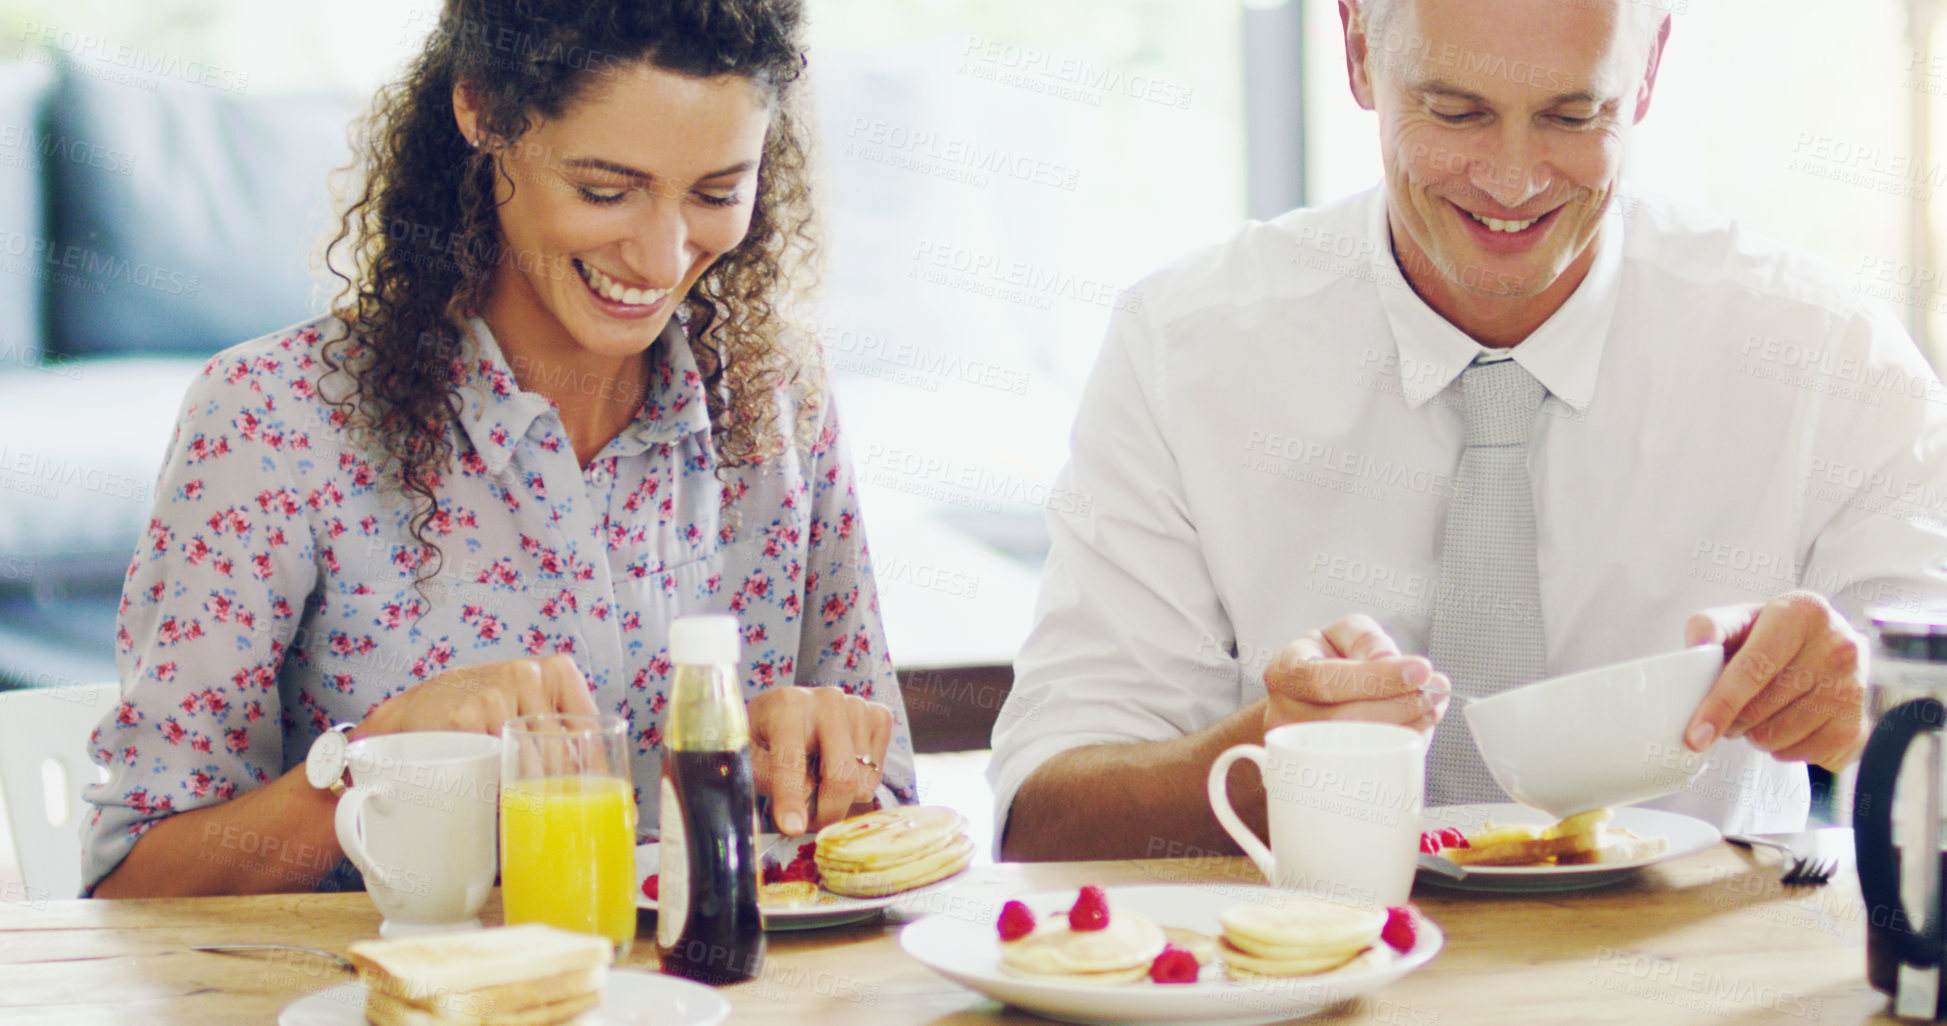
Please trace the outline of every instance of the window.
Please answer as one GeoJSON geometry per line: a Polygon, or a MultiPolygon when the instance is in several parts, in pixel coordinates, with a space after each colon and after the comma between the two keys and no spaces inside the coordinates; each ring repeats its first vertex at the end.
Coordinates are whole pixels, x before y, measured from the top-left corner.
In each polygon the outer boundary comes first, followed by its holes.
{"type": "Polygon", "coordinates": [[[1244,216],[1244,177],[1237,9],[1205,0],[960,0],[823,0],[814,4],[811,40],[823,135],[830,264],[818,331],[834,367],[862,489],[894,654],[904,661],[1006,661],[1028,626],[1051,486],[1062,463],[1076,399],[1123,289],[1158,266],[1230,233],[1244,216]]]}

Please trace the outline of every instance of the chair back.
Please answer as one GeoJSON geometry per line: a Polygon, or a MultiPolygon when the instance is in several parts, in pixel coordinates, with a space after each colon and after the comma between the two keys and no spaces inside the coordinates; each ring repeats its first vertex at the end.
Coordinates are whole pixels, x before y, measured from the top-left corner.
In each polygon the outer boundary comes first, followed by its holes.
{"type": "Polygon", "coordinates": [[[119,684],[35,688],[0,692],[0,783],[25,895],[8,895],[0,887],[0,901],[62,900],[78,896],[81,884],[81,829],[84,810],[83,788],[107,778],[105,772],[88,758],[88,741],[94,727],[120,698],[119,684]]]}

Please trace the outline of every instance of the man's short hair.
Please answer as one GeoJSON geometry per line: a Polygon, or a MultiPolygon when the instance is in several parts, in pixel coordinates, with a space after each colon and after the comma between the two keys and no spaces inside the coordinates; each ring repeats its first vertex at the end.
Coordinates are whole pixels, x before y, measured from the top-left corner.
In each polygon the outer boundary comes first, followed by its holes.
{"type": "MultiPolygon", "coordinates": [[[[1643,32],[1645,38],[1652,38],[1666,13],[1668,0],[1612,0],[1622,5],[1624,17],[1633,19],[1635,28],[1643,32]]],[[[1370,36],[1382,35],[1385,26],[1402,0],[1358,0],[1359,12],[1370,36]]],[[[1587,8],[1611,0],[1557,0],[1587,8]]]]}

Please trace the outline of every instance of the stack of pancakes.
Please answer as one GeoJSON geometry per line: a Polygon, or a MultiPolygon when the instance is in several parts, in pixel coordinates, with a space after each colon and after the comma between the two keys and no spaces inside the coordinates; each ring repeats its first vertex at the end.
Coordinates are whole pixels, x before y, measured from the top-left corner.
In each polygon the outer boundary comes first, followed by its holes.
{"type": "Polygon", "coordinates": [[[1151,964],[1167,944],[1165,932],[1150,920],[1124,910],[1113,910],[1104,929],[1079,931],[1070,929],[1065,916],[1050,915],[1025,938],[1000,943],[1000,969],[1008,974],[1027,977],[1055,977],[1066,983],[1116,985],[1136,982],[1148,976],[1151,964]]]}
{"type": "Polygon", "coordinates": [[[835,823],[818,832],[814,857],[823,887],[835,893],[853,897],[881,897],[927,885],[960,872],[972,861],[973,843],[964,833],[968,821],[955,810],[937,806],[904,806],[872,812],[835,823]]]}
{"type": "Polygon", "coordinates": [[[1305,976],[1341,967],[1378,943],[1387,919],[1386,911],[1362,909],[1299,896],[1287,896],[1269,902],[1232,905],[1218,917],[1224,930],[1218,946],[1234,978],[1305,976]]]}

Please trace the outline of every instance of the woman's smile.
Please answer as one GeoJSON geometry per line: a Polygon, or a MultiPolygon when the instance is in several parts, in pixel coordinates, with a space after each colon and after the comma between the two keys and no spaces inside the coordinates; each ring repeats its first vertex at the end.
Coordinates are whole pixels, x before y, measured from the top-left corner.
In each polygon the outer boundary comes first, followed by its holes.
{"type": "Polygon", "coordinates": [[[596,307],[611,316],[630,319],[653,316],[664,306],[670,295],[670,290],[626,285],[600,270],[576,258],[573,262],[596,307]]]}

